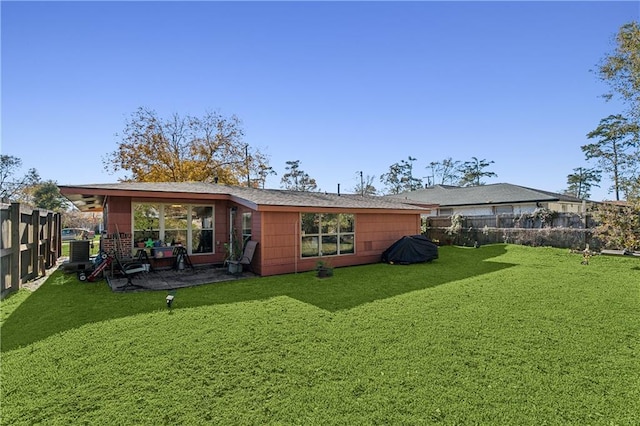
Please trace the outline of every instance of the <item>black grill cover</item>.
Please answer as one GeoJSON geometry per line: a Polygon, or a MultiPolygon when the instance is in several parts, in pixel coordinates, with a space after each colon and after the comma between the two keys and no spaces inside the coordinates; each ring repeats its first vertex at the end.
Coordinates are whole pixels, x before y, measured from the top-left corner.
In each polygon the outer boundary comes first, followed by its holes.
{"type": "Polygon", "coordinates": [[[405,236],[394,243],[382,253],[382,261],[387,263],[408,264],[424,262],[430,261],[438,258],[438,246],[422,235],[415,235],[411,236],[405,236]]]}

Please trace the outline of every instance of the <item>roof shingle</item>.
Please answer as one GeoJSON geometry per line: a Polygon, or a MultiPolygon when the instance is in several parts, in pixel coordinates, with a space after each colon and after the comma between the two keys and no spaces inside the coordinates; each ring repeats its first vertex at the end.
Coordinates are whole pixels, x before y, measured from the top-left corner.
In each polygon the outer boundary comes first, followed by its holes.
{"type": "Polygon", "coordinates": [[[389,197],[407,202],[411,201],[423,203],[437,204],[442,207],[453,206],[531,202],[544,202],[563,201],[579,203],[583,200],[571,196],[549,192],[506,183],[498,183],[485,185],[468,187],[456,187],[440,185],[418,190],[405,192],[395,195],[390,195],[389,197]]]}
{"type": "Polygon", "coordinates": [[[260,189],[200,182],[121,182],[123,183],[78,185],[72,186],[60,186],[62,192],[71,199],[70,194],[89,194],[93,191],[122,191],[131,192],[134,197],[136,192],[166,192],[170,193],[226,195],[244,200],[259,206],[312,207],[319,207],[370,209],[386,209],[414,211],[424,210],[425,209],[386,197],[372,196],[364,196],[353,194],[341,194],[318,192],[310,192],[268,189],[260,189]]]}

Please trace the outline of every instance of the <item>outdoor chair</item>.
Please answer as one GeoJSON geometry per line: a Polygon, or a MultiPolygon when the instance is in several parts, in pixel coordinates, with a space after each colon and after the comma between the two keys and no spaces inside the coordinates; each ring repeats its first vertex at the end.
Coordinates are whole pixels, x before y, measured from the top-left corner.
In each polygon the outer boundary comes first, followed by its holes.
{"type": "Polygon", "coordinates": [[[227,260],[226,263],[237,265],[245,265],[248,267],[250,267],[258,242],[250,240],[246,243],[243,253],[240,259],[236,260],[227,260]]]}
{"type": "Polygon", "coordinates": [[[142,272],[149,272],[149,266],[139,262],[123,263],[115,253],[113,253],[113,257],[119,270],[121,274],[125,276],[127,280],[127,282],[124,286],[118,287],[119,291],[130,287],[137,288],[143,288],[145,287],[132,283],[132,276],[142,272]]]}

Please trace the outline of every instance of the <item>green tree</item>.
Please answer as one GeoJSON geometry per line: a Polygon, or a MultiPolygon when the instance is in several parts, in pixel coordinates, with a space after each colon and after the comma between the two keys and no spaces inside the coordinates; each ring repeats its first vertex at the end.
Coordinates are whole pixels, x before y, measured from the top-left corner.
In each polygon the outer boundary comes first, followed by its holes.
{"type": "Polygon", "coordinates": [[[581,199],[588,199],[590,195],[591,187],[599,187],[598,183],[601,181],[601,171],[593,168],[585,168],[579,167],[573,169],[573,173],[567,175],[567,181],[568,187],[565,193],[581,199]]]}
{"type": "Polygon", "coordinates": [[[27,190],[31,187],[39,182],[40,178],[36,169],[32,168],[28,170],[26,174],[19,176],[18,174],[22,165],[22,160],[18,157],[6,155],[0,155],[0,199],[11,202],[18,201],[25,201],[29,199],[27,190]]]}
{"type": "Polygon", "coordinates": [[[471,161],[467,161],[461,166],[460,171],[461,176],[459,184],[461,186],[480,186],[485,184],[481,179],[485,177],[497,177],[497,174],[493,172],[485,170],[485,169],[495,162],[484,159],[479,159],[475,157],[472,157],[471,161]]]}
{"type": "Polygon", "coordinates": [[[626,200],[632,200],[640,198],[640,175],[636,174],[633,177],[624,179],[622,185],[622,189],[626,196],[626,200]]]}
{"type": "Polygon", "coordinates": [[[626,194],[626,203],[605,203],[599,206],[597,213],[599,223],[594,234],[609,247],[631,249],[640,249],[640,175],[639,171],[640,157],[640,26],[636,20],[622,26],[615,38],[616,46],[613,52],[605,56],[597,68],[597,75],[612,89],[603,96],[607,101],[617,96],[627,107],[625,114],[612,115],[601,120],[599,126],[586,136],[599,140],[595,143],[581,147],[587,157],[596,159],[612,178],[616,199],[620,201],[620,191],[626,194]]]}
{"type": "Polygon", "coordinates": [[[270,175],[277,175],[277,172],[270,166],[265,163],[258,165],[258,169],[256,173],[258,177],[257,180],[257,186],[264,189],[266,182],[267,177],[270,175]]]}
{"type": "Polygon", "coordinates": [[[401,163],[404,174],[404,183],[407,190],[412,191],[423,188],[424,186],[421,179],[413,177],[413,163],[418,159],[409,156],[407,160],[402,160],[401,163]]]}
{"type": "Polygon", "coordinates": [[[37,207],[49,210],[61,212],[68,208],[69,204],[65,197],[61,195],[56,182],[49,180],[38,184],[34,187],[32,192],[33,204],[37,207]]]}
{"type": "Polygon", "coordinates": [[[387,194],[398,194],[403,191],[404,187],[402,181],[402,166],[398,163],[393,163],[389,168],[388,172],[380,176],[380,182],[384,183],[387,189],[387,194]]]}
{"type": "Polygon", "coordinates": [[[266,164],[265,156],[242,141],[243,133],[240,120],[235,116],[225,117],[218,113],[207,113],[201,117],[173,115],[166,119],[158,116],[155,111],[139,107],[126,122],[117,150],[102,160],[107,171],[125,171],[129,173],[125,180],[146,182],[187,181],[217,182],[229,184],[238,184],[249,179],[251,173],[257,174],[266,164]]]}
{"type": "Polygon", "coordinates": [[[615,193],[616,200],[620,200],[620,193],[626,172],[634,169],[636,155],[635,150],[638,145],[638,137],[639,127],[637,123],[631,122],[619,114],[602,119],[598,127],[586,135],[590,139],[598,139],[593,143],[581,146],[587,160],[595,159],[603,170],[609,174],[613,182],[612,189],[615,193]]]}
{"type": "Polygon", "coordinates": [[[288,172],[284,174],[281,180],[282,188],[289,190],[312,192],[317,189],[317,185],[315,179],[311,178],[308,174],[300,169],[300,161],[298,160],[286,162],[287,166],[285,168],[288,172]]]}
{"type": "Polygon", "coordinates": [[[405,191],[411,191],[423,188],[422,180],[413,177],[413,163],[418,159],[409,156],[407,160],[403,160],[399,163],[395,163],[390,166],[388,172],[380,176],[380,180],[387,188],[389,194],[398,194],[405,191]]]}
{"type": "Polygon", "coordinates": [[[616,46],[613,52],[606,55],[598,66],[597,74],[600,79],[609,85],[611,90],[604,95],[605,99],[612,99],[616,93],[627,106],[629,115],[636,121],[640,118],[640,25],[636,20],[622,25],[615,39],[616,46]]]}

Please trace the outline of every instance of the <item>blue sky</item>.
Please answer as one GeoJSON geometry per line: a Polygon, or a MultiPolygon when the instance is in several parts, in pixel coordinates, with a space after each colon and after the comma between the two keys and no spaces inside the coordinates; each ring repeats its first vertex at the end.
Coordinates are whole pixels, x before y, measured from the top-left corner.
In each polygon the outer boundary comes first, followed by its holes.
{"type": "MultiPolygon", "coordinates": [[[[485,183],[507,182],[552,191],[566,189],[566,176],[575,168],[589,166],[579,148],[602,118],[621,111],[621,106],[598,97],[608,88],[590,71],[615,47],[613,38],[622,24],[640,18],[639,2],[91,2],[2,2],[2,153],[22,158],[24,169],[35,167],[43,178],[66,184],[114,182],[123,175],[104,172],[102,158],[115,150],[126,118],[140,106],[156,110],[159,115],[201,115],[210,110],[242,119],[246,142],[267,154],[277,174],[266,185],[278,189],[287,161],[296,159],[323,191],[349,191],[359,183],[358,172],[374,176],[376,188],[384,188],[378,179],[392,164],[414,156],[414,176],[426,177],[428,163],[450,157],[463,162],[475,157],[496,162],[489,168],[498,175],[485,183]]],[[[608,180],[592,193],[592,199],[610,198],[608,180]]]]}

